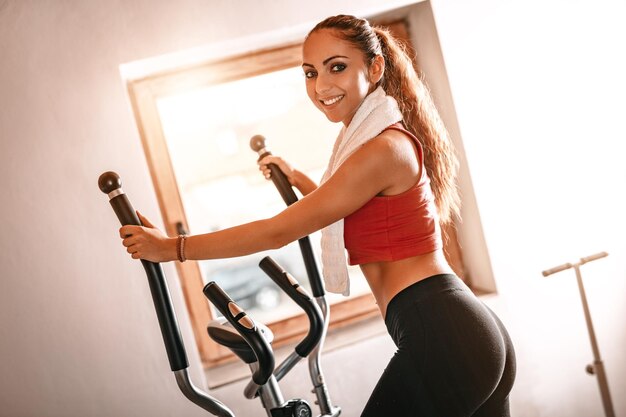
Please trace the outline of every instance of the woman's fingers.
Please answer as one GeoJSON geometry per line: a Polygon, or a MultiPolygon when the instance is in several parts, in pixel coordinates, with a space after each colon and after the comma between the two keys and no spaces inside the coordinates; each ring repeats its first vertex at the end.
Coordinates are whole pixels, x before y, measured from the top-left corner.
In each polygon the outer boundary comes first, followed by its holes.
{"type": "Polygon", "coordinates": [[[127,248],[127,252],[132,254],[138,251],[140,247],[139,242],[139,238],[136,234],[132,236],[124,238],[122,242],[123,246],[127,248]]]}
{"type": "Polygon", "coordinates": [[[140,230],[140,226],[130,225],[124,225],[126,226],[122,226],[119,230],[120,237],[124,239],[135,234],[140,230]]]}
{"type": "Polygon", "coordinates": [[[267,156],[266,156],[257,162],[260,166],[267,165],[271,163],[278,164],[278,163],[281,158],[271,155],[267,156]]]}
{"type": "Polygon", "coordinates": [[[126,251],[131,255],[132,259],[142,259],[142,250],[143,246],[135,234],[134,236],[127,238],[123,240],[123,244],[126,248],[126,251]]]}
{"type": "MultiPolygon", "coordinates": [[[[144,231],[141,226],[135,225],[124,225],[119,230],[119,234],[122,239],[127,238],[131,236],[140,234],[144,231]]],[[[137,214],[144,227],[151,228],[155,229],[157,227],[152,224],[150,220],[137,211],[137,214]]]]}
{"type": "Polygon", "coordinates": [[[271,155],[265,157],[258,161],[259,167],[266,179],[271,178],[271,171],[268,166],[269,164],[273,164],[277,166],[287,177],[291,183],[291,178],[293,175],[293,167],[280,157],[271,155]]]}
{"type": "Polygon", "coordinates": [[[280,169],[284,171],[286,170],[290,170],[290,168],[288,164],[281,158],[276,156],[271,155],[263,158],[258,162],[261,166],[265,165],[266,166],[269,164],[273,164],[277,165],[280,169]]]}
{"type": "Polygon", "coordinates": [[[171,239],[169,239],[147,219],[138,213],[142,221],[146,226],[127,225],[120,228],[119,233],[122,239],[122,243],[126,250],[131,255],[133,259],[143,259],[155,262],[176,259],[170,257],[169,250],[174,248],[171,244],[171,239]]]}
{"type": "Polygon", "coordinates": [[[122,243],[126,250],[131,255],[133,259],[141,259],[141,250],[142,246],[141,242],[144,240],[144,236],[145,232],[141,226],[123,226],[120,230],[120,236],[123,238],[122,243]]]}
{"type": "Polygon", "coordinates": [[[138,211],[136,212],[141,222],[145,227],[152,228],[156,228],[150,221],[149,219],[148,219],[144,216],[138,211]]]}
{"type": "Polygon", "coordinates": [[[266,179],[270,179],[271,177],[271,171],[267,165],[260,165],[259,168],[263,175],[266,179]]]}

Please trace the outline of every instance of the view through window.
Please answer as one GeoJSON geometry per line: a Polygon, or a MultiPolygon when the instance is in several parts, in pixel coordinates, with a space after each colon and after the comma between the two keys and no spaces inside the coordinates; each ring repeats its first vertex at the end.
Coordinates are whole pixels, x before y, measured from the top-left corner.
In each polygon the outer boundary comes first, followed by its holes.
{"type": "MultiPolygon", "coordinates": [[[[275,215],[286,206],[271,181],[266,180],[257,168],[257,154],[249,148],[250,138],[257,134],[265,135],[267,148],[275,154],[281,156],[316,181],[320,179],[341,125],[329,122],[314,106],[306,95],[304,74],[299,66],[203,88],[157,99],[157,108],[190,231],[194,234],[204,233],[275,215]]],[[[238,258],[198,262],[205,282],[215,280],[242,308],[249,310],[260,321],[274,321],[300,313],[299,309],[257,266],[263,256],[269,255],[307,288],[308,282],[298,244],[295,242],[283,248],[238,258]]],[[[352,296],[358,296],[369,290],[359,268],[351,267],[352,296]]],[[[319,256],[319,232],[311,236],[314,249],[319,256]]],[[[330,303],[344,297],[331,295],[330,303]]]]}

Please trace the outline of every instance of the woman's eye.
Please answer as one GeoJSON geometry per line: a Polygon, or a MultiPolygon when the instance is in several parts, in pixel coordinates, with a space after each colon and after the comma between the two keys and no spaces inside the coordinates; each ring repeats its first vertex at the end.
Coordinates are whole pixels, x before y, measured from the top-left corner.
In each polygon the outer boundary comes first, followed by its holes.
{"type": "Polygon", "coordinates": [[[314,71],[305,71],[304,74],[307,79],[311,79],[312,78],[316,75],[314,71]]]}
{"type": "Polygon", "coordinates": [[[341,63],[336,63],[338,64],[333,64],[331,67],[331,71],[334,72],[339,72],[343,71],[346,67],[346,65],[341,63]]]}

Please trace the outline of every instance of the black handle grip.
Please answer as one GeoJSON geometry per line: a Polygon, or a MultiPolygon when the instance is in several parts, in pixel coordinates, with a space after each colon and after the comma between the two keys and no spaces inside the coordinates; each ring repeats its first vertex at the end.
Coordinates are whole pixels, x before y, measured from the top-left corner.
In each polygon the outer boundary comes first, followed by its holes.
{"type": "Polygon", "coordinates": [[[252,349],[258,361],[259,367],[252,375],[252,380],[258,385],[264,385],[273,373],[275,364],[274,354],[271,347],[262,334],[259,328],[247,313],[236,304],[221,288],[216,282],[209,282],[203,289],[204,294],[216,307],[244,339],[252,349]]]}
{"type": "Polygon", "coordinates": [[[314,297],[323,297],[325,294],[325,290],[315,257],[309,237],[305,236],[298,241],[309,281],[312,293],[314,297]]]}
{"type": "MultiPolygon", "coordinates": [[[[176,371],[189,367],[183,340],[179,329],[168,286],[161,265],[157,263],[141,260],[143,266],[147,275],[153,301],[169,361],[171,370],[176,371]]],[[[110,197],[110,204],[122,225],[142,225],[133,207],[121,188],[121,180],[117,174],[109,171],[102,174],[98,181],[100,189],[110,197]]]]}
{"type": "MultiPolygon", "coordinates": [[[[305,236],[299,240],[299,244],[312,292],[314,297],[322,297],[326,294],[312,248],[309,237],[305,236]]],[[[293,189],[286,176],[278,166],[274,164],[268,164],[271,174],[271,179],[287,206],[297,202],[298,198],[293,189]]],[[[259,154],[259,161],[266,156],[273,154],[265,147],[265,138],[261,135],[256,135],[251,138],[250,145],[251,149],[259,154]]]]}
{"type": "MultiPolygon", "coordinates": [[[[289,182],[286,176],[275,163],[268,164],[271,174],[270,178],[275,185],[284,201],[288,206],[298,201],[298,199],[289,182]]],[[[258,161],[272,154],[265,146],[265,137],[261,135],[256,135],[251,138],[250,143],[251,149],[258,153],[259,156],[258,161]]]]}
{"type": "Polygon", "coordinates": [[[318,344],[323,334],[324,328],[323,316],[319,307],[304,289],[300,286],[296,280],[271,258],[268,256],[262,259],[259,264],[260,268],[291,298],[304,310],[308,317],[309,321],[309,332],[301,342],[296,346],[295,351],[302,357],[306,357],[318,344]]]}
{"type": "Polygon", "coordinates": [[[270,163],[268,166],[271,172],[271,180],[275,185],[284,201],[288,206],[298,201],[298,198],[286,176],[282,171],[276,164],[270,163]]]}

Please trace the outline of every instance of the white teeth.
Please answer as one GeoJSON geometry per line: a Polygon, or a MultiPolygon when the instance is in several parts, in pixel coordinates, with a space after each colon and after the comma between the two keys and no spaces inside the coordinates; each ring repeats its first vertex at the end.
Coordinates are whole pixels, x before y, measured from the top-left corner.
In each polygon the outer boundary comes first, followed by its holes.
{"type": "Polygon", "coordinates": [[[328,106],[333,104],[337,102],[343,98],[344,96],[342,95],[340,96],[338,96],[329,100],[320,100],[324,103],[323,104],[328,106]]]}

